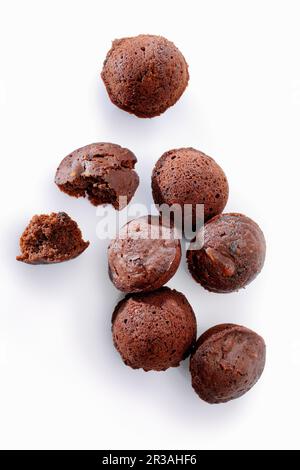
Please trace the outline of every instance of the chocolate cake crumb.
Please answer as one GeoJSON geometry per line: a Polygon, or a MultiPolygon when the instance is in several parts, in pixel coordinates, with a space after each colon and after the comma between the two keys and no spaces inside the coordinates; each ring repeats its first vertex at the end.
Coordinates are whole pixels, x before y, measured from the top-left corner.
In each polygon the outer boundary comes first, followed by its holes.
{"type": "Polygon", "coordinates": [[[84,241],[80,230],[76,222],[71,219],[65,212],[47,214],[35,215],[31,220],[20,238],[20,245],[21,255],[16,257],[17,260],[29,264],[47,264],[58,263],[72,259],[79,255],[88,247],[89,243],[84,241]]]}

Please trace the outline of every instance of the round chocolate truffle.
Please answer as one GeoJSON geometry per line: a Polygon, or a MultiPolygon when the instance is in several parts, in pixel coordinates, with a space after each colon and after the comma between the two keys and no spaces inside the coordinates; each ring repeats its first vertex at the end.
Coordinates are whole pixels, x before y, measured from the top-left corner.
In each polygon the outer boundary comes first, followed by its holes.
{"type": "Polygon", "coordinates": [[[184,295],[167,287],[164,287],[156,291],[138,294],[128,294],[116,307],[112,319],[112,330],[114,345],[119,352],[125,364],[134,369],[142,368],[146,371],[162,371],[179,365],[180,361],[186,358],[190,352],[196,336],[196,319],[192,308],[184,295]]]}
{"type": "Polygon", "coordinates": [[[161,36],[149,35],[140,35],[135,37],[125,38],[113,41],[112,46],[105,59],[101,75],[111,101],[120,108],[139,117],[148,118],[160,115],[180,98],[186,87],[189,79],[188,66],[182,54],[173,43],[161,36]]]}
{"type": "Polygon", "coordinates": [[[133,170],[137,160],[135,156],[131,151],[116,144],[108,143],[94,143],[78,149],[73,152],[64,158],[60,164],[56,172],[55,181],[60,190],[71,196],[78,197],[87,197],[93,205],[97,206],[102,204],[111,203],[118,211],[126,206],[132,198],[139,184],[139,179],[137,173],[133,170]]]}
{"type": "Polygon", "coordinates": [[[231,324],[221,324],[207,330],[198,340],[190,359],[190,369],[192,380],[192,386],[200,398],[211,404],[223,403],[241,396],[251,389],[260,377],[263,371],[265,363],[266,348],[263,338],[253,331],[242,326],[231,324]]]}
{"type": "Polygon", "coordinates": [[[161,223],[160,218],[156,216],[144,216],[128,222],[120,231],[117,238],[110,243],[108,250],[108,256],[109,274],[112,281],[117,288],[124,292],[137,292],[148,291],[157,289],[167,283],[175,273],[179,265],[181,257],[181,247],[179,239],[176,238],[176,234],[175,229],[161,223]]]}
{"type": "Polygon", "coordinates": [[[49,264],[58,263],[72,259],[78,256],[89,246],[89,242],[84,241],[80,230],[76,222],[70,218],[67,214],[63,212],[38,215],[34,215],[20,238],[20,245],[21,255],[17,256],[16,260],[29,264],[49,264]]]}
{"type": "Polygon", "coordinates": [[[222,212],[227,202],[229,190],[227,179],[222,169],[212,158],[197,150],[192,148],[181,148],[171,150],[164,153],[157,162],[152,173],[152,190],[154,202],[158,205],[165,204],[169,206],[176,204],[180,209],[185,228],[188,222],[193,228],[201,215],[197,213],[197,205],[204,204],[204,219],[206,220],[222,212]],[[189,216],[189,214],[185,205],[191,205],[192,212],[189,216]]]}
{"type": "Polygon", "coordinates": [[[262,269],[265,258],[266,247],[264,235],[258,225],[251,219],[241,214],[233,213],[222,214],[213,218],[201,228],[196,237],[198,247],[194,245],[195,241],[191,243],[189,250],[187,252],[187,261],[189,270],[195,280],[201,284],[207,290],[218,293],[227,293],[239,290],[244,287],[252,281],[262,269]]]}

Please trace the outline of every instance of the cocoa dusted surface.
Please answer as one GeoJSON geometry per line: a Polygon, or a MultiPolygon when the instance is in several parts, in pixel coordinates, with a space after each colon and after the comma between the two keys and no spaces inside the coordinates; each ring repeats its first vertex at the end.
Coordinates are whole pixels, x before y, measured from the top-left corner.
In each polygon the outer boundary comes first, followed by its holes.
{"type": "Polygon", "coordinates": [[[124,292],[137,292],[148,291],[157,289],[167,283],[175,273],[179,265],[181,257],[181,249],[180,240],[176,239],[174,229],[161,223],[159,216],[145,216],[133,220],[127,223],[120,231],[118,237],[111,242],[108,249],[108,257],[109,275],[116,288],[124,292]]]}
{"type": "Polygon", "coordinates": [[[193,148],[181,148],[168,151],[163,154],[157,162],[153,170],[152,177],[152,190],[154,202],[159,205],[164,204],[170,205],[175,204],[179,204],[182,210],[185,204],[192,204],[192,221],[187,218],[185,220],[195,225],[197,220],[196,207],[197,204],[204,204],[204,219],[207,220],[222,212],[227,202],[229,191],[227,179],[222,169],[212,158],[193,148]]]}
{"type": "Polygon", "coordinates": [[[70,260],[78,256],[88,247],[89,243],[84,241],[80,230],[76,222],[71,219],[67,214],[63,212],[47,214],[35,215],[31,220],[20,238],[20,246],[21,254],[15,258],[18,260],[30,264],[46,264],[57,263],[70,260]]]}
{"type": "Polygon", "coordinates": [[[236,291],[244,287],[252,281],[260,272],[264,264],[266,248],[265,239],[263,233],[257,224],[249,218],[241,214],[236,213],[220,214],[212,219],[199,231],[204,230],[204,244],[202,248],[194,250],[190,249],[187,252],[187,261],[189,270],[195,280],[201,284],[207,290],[218,293],[226,293],[236,291]]]}
{"type": "Polygon", "coordinates": [[[149,35],[141,35],[137,36],[114,40],[105,60],[101,75],[111,101],[120,108],[139,117],[148,118],[160,115],[180,98],[186,87],[189,79],[188,66],[183,55],[173,43],[161,36],[149,35]]]}
{"type": "Polygon", "coordinates": [[[146,371],[163,371],[171,367],[177,367],[181,361],[188,356],[195,341],[196,335],[196,319],[192,308],[184,295],[167,287],[163,287],[157,291],[139,294],[128,294],[116,307],[112,319],[112,330],[114,345],[119,352],[125,364],[134,369],[142,368],[146,371]]]}
{"type": "Polygon", "coordinates": [[[64,158],[60,164],[56,172],[55,181],[60,190],[71,196],[78,197],[88,197],[91,203],[96,206],[107,203],[111,204],[118,210],[122,209],[126,205],[126,201],[119,200],[121,196],[126,196],[128,204],[130,202],[139,184],[139,178],[134,169],[137,160],[134,154],[128,149],[112,143],[94,143],[78,149],[73,152],[64,158]]]}
{"type": "Polygon", "coordinates": [[[260,377],[263,371],[265,363],[266,349],[263,338],[253,331],[242,326],[231,324],[220,324],[206,331],[198,340],[190,358],[190,369],[192,380],[192,386],[200,398],[211,404],[223,403],[241,396],[250,390],[260,377]]]}

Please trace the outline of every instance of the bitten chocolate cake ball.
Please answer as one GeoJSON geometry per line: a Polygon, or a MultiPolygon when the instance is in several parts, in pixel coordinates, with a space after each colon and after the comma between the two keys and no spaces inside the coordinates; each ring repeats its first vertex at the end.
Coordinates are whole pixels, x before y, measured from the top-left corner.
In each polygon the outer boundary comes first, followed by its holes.
{"type": "Polygon", "coordinates": [[[192,378],[192,386],[200,398],[211,404],[223,403],[241,396],[250,390],[260,377],[264,368],[266,351],[264,340],[257,334],[249,329],[242,326],[231,324],[220,324],[206,331],[198,340],[190,360],[190,370],[192,378]]]}
{"type": "Polygon", "coordinates": [[[203,226],[196,237],[200,239],[204,236],[204,243],[201,249],[192,249],[192,244],[187,253],[187,257],[188,267],[194,279],[198,282],[206,289],[213,292],[224,293],[236,291],[250,283],[262,269],[264,263],[266,247],[264,235],[258,225],[251,219],[241,214],[233,213],[218,215],[203,226]]]}
{"type": "Polygon", "coordinates": [[[180,361],[187,357],[195,340],[196,332],[196,320],[193,310],[184,295],[167,287],[164,287],[154,292],[139,294],[128,294],[116,307],[112,319],[112,327],[113,341],[125,364],[135,369],[142,368],[146,371],[163,371],[170,367],[175,367],[179,365],[180,361]]]}
{"type": "MultiPolygon", "coordinates": [[[[182,212],[185,204],[192,204],[192,223],[194,226],[198,218],[196,211],[196,204],[204,204],[204,218],[206,220],[222,212],[227,202],[229,190],[227,179],[223,171],[220,167],[212,158],[197,150],[192,148],[181,148],[168,151],[162,155],[155,165],[152,175],[152,189],[154,202],[159,205],[166,204],[170,206],[176,204],[180,205],[182,212]]],[[[190,218],[185,218],[185,222],[191,222],[190,218]]]]}
{"type": "Polygon", "coordinates": [[[147,35],[140,35],[136,37],[125,38],[113,41],[112,46],[106,57],[101,75],[111,101],[120,108],[139,117],[146,118],[157,116],[176,103],[186,88],[189,79],[188,66],[183,56],[174,44],[161,36],[147,35]]]}
{"type": "Polygon", "coordinates": [[[71,219],[65,212],[61,212],[48,215],[34,215],[20,239],[20,243],[21,255],[16,258],[18,261],[22,261],[29,264],[46,264],[57,263],[70,260],[78,256],[88,247],[89,243],[84,241],[80,230],[76,222],[71,219]]]}
{"type": "Polygon", "coordinates": [[[55,182],[61,190],[71,196],[80,197],[87,197],[94,206],[108,203],[113,205],[118,211],[128,204],[132,198],[139,184],[139,179],[137,173],[133,170],[137,160],[134,154],[129,150],[118,145],[110,143],[94,143],[78,149],[73,152],[64,158],[58,167],[55,178],[55,182]]]}
{"type": "Polygon", "coordinates": [[[155,216],[144,216],[129,222],[121,229],[117,238],[111,242],[108,251],[108,261],[110,278],[116,287],[123,292],[137,292],[155,290],[167,283],[175,273],[179,265],[181,257],[181,247],[179,239],[176,239],[176,235],[174,229],[162,224],[159,217],[155,216]]]}

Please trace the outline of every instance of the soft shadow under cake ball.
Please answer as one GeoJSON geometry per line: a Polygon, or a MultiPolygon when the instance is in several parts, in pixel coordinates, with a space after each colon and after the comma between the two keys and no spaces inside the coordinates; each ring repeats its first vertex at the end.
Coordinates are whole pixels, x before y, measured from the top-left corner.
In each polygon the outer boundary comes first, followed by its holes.
{"type": "Polygon", "coordinates": [[[150,118],[162,114],[166,109],[175,104],[185,90],[189,79],[188,66],[183,55],[173,43],[161,36],[149,35],[139,35],[139,36],[120,39],[113,41],[112,46],[105,59],[101,75],[111,101],[120,108],[139,117],[150,118]]]}
{"type": "Polygon", "coordinates": [[[224,293],[236,291],[244,287],[252,281],[262,269],[265,259],[266,245],[263,233],[258,225],[252,220],[244,215],[236,213],[220,214],[209,221],[208,221],[198,233],[187,252],[187,261],[189,270],[195,280],[201,284],[204,288],[210,291],[220,293],[224,293]],[[199,244],[199,249],[195,244],[195,240],[199,244]]]}
{"type": "Polygon", "coordinates": [[[112,330],[114,345],[119,352],[125,364],[134,369],[142,368],[146,371],[154,370],[161,371],[178,366],[181,361],[188,356],[194,343],[196,335],[196,319],[192,308],[184,295],[167,287],[164,287],[156,291],[139,294],[128,294],[116,307],[112,319],[112,330]]]}
{"type": "Polygon", "coordinates": [[[229,191],[227,179],[221,167],[212,158],[193,148],[182,148],[170,150],[164,153],[157,162],[153,170],[152,177],[152,190],[154,202],[159,205],[166,204],[167,206],[178,205],[183,217],[185,214],[185,223],[189,222],[194,226],[201,216],[201,212],[197,212],[197,205],[204,204],[204,219],[205,221],[222,212],[227,202],[229,191]],[[189,214],[187,205],[191,205],[191,217],[188,217],[189,214]]]}

